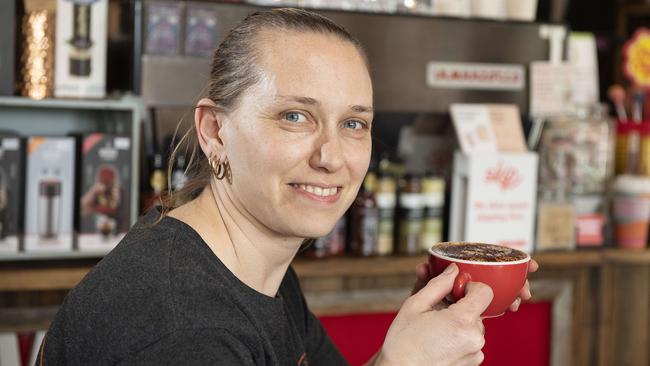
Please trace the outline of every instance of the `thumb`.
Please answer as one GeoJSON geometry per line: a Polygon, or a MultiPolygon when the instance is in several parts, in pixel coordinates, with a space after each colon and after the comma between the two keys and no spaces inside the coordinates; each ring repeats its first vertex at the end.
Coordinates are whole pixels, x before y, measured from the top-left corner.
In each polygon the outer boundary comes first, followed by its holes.
{"type": "Polygon", "coordinates": [[[458,273],[458,268],[456,264],[451,264],[439,275],[431,279],[421,290],[411,297],[411,301],[416,311],[423,312],[432,310],[434,306],[443,300],[452,290],[455,278],[458,273]]]}

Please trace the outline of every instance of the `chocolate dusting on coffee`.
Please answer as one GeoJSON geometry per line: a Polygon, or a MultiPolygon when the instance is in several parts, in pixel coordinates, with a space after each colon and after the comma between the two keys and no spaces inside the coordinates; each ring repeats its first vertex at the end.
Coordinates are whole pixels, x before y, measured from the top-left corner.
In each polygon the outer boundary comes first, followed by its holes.
{"type": "Polygon", "coordinates": [[[506,262],[522,260],[528,256],[525,253],[518,250],[506,247],[494,245],[475,243],[445,243],[434,246],[433,250],[435,253],[452,258],[470,261],[487,262],[506,262]]]}

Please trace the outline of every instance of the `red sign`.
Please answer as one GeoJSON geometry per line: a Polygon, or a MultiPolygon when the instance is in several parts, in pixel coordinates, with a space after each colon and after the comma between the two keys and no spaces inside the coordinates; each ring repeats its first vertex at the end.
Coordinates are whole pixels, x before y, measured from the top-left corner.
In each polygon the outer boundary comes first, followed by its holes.
{"type": "Polygon", "coordinates": [[[516,188],[522,182],[522,178],[517,168],[505,166],[504,161],[499,161],[496,167],[488,168],[485,175],[485,183],[495,183],[499,185],[502,190],[510,190],[516,188]]]}

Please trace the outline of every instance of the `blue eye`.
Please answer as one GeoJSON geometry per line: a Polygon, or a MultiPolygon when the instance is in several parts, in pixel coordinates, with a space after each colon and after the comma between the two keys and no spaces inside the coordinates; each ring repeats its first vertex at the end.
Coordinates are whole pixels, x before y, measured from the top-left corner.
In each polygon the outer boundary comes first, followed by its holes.
{"type": "Polygon", "coordinates": [[[362,121],[356,120],[349,120],[342,123],[344,124],[344,128],[347,128],[355,130],[363,129],[365,126],[365,125],[362,121]]]}
{"type": "Polygon", "coordinates": [[[297,112],[287,112],[285,113],[284,114],[284,119],[290,122],[299,123],[306,122],[306,118],[304,114],[297,112]]]}

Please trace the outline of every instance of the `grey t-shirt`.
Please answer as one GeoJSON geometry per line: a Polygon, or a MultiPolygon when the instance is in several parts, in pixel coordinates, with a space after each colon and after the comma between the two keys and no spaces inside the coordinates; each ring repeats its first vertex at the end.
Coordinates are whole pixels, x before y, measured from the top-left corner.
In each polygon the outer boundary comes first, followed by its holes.
{"type": "Polygon", "coordinates": [[[159,214],[153,210],[137,223],[116,248],[99,262],[67,296],[46,335],[36,364],[47,365],[343,365],[347,364],[323,329],[317,318],[308,310],[295,273],[290,267],[275,298],[269,297],[254,290],[243,283],[230,272],[195,231],[183,222],[166,216],[156,225],[149,225],[159,214]]]}

